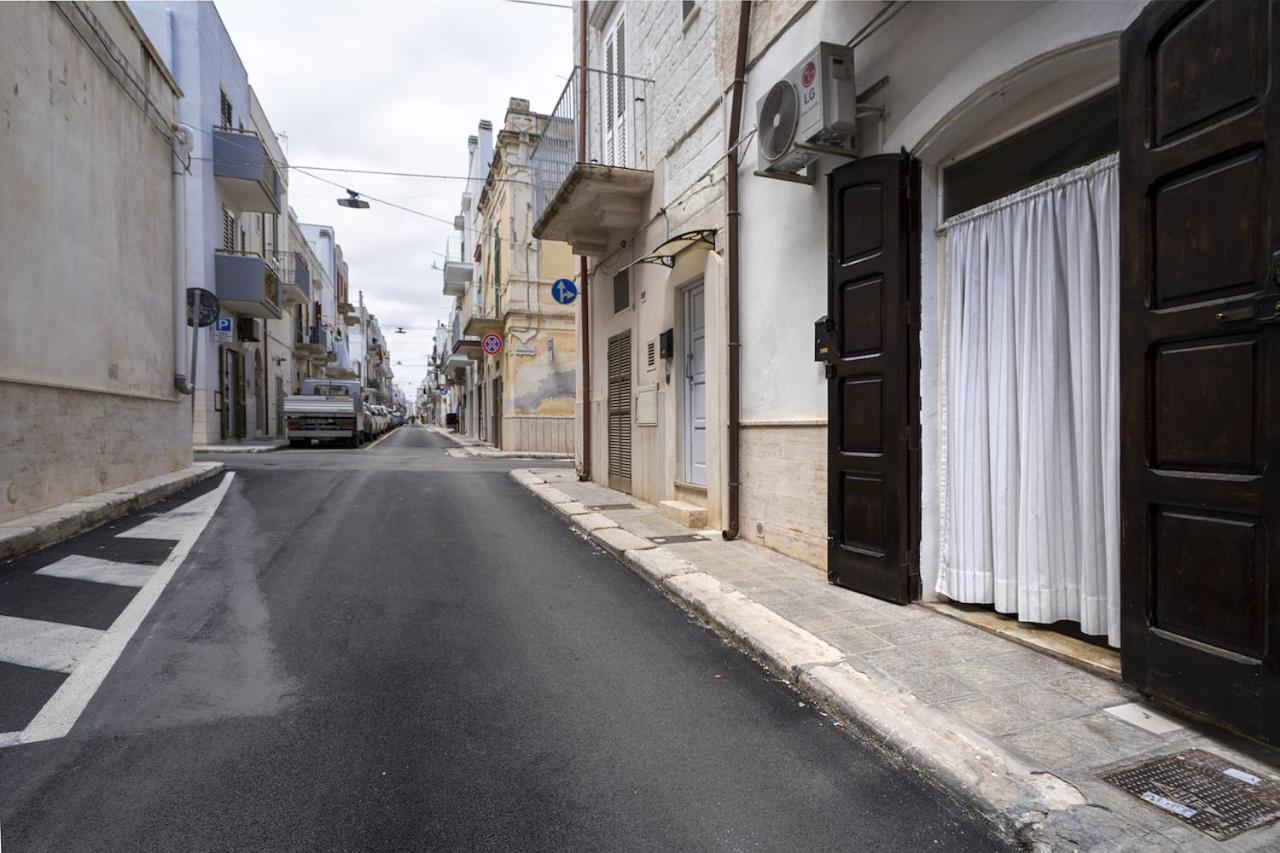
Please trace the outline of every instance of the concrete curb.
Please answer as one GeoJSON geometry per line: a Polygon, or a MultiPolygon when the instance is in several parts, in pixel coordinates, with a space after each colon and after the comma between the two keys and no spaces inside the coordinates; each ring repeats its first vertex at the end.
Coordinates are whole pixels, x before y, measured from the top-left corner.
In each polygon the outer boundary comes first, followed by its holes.
{"type": "Polygon", "coordinates": [[[225,466],[220,462],[199,462],[183,470],[161,475],[65,503],[0,525],[0,561],[8,561],[84,532],[165,498],[181,490],[221,472],[225,466]]]}
{"type": "Polygon", "coordinates": [[[907,693],[895,690],[849,664],[840,650],[661,547],[620,547],[622,534],[643,542],[602,515],[588,512],[579,502],[553,502],[550,492],[561,494],[528,469],[516,469],[510,475],[683,608],[704,620],[719,634],[747,652],[805,696],[875,741],[891,755],[916,769],[956,799],[976,811],[1007,836],[1034,850],[1074,849],[1088,838],[1106,837],[1109,819],[1087,804],[1085,796],[1071,784],[1047,772],[1033,768],[991,740],[907,693]],[[1090,827],[1082,832],[1080,809],[1088,809],[1090,827]]]}
{"type": "Polygon", "coordinates": [[[472,457],[508,459],[574,460],[573,454],[532,451],[505,451],[480,444],[468,444],[453,434],[434,426],[426,426],[425,428],[449,440],[472,457]]]}
{"type": "Polygon", "coordinates": [[[272,452],[288,447],[290,443],[286,441],[265,445],[255,445],[251,446],[235,445],[201,445],[193,447],[193,453],[209,454],[258,453],[272,452]]]}

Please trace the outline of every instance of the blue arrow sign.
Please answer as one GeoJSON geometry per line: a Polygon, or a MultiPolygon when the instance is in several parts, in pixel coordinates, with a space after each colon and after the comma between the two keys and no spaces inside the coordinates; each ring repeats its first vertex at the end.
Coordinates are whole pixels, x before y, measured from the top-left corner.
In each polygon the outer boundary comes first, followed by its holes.
{"type": "Polygon", "coordinates": [[[552,286],[552,294],[554,299],[559,303],[565,305],[572,304],[575,300],[578,292],[576,286],[572,280],[566,278],[562,278],[555,281],[552,286]]]}

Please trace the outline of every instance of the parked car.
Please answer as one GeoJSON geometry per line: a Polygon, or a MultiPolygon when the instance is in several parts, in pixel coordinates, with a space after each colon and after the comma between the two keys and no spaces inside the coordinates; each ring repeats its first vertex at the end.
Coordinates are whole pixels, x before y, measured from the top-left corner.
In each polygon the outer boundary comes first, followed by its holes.
{"type": "Polygon", "coordinates": [[[288,439],[291,446],[298,447],[312,440],[339,441],[353,447],[357,446],[367,430],[370,415],[362,404],[359,383],[355,381],[312,379],[304,379],[299,394],[287,396],[283,406],[288,439]]]}

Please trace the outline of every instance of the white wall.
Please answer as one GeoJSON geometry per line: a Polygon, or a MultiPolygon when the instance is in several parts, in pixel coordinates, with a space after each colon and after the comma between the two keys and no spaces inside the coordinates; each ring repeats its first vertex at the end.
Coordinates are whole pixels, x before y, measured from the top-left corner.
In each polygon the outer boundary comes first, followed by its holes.
{"type": "MultiPolygon", "coordinates": [[[[861,155],[908,149],[924,160],[921,277],[921,401],[923,472],[921,565],[925,595],[931,592],[936,577],[937,483],[938,275],[937,271],[937,166],[974,143],[985,125],[1001,125],[1000,113],[1020,110],[1028,118],[1054,98],[1063,99],[1106,78],[1105,63],[1115,63],[1114,38],[1136,14],[1143,3],[922,3],[910,5],[855,51],[855,76],[860,91],[888,75],[889,82],[869,103],[886,108],[883,129],[875,118],[859,122],[861,155]]],[[[828,157],[821,159],[818,183],[808,186],[756,177],[755,145],[746,154],[740,173],[742,191],[743,421],[824,421],[827,415],[826,382],[821,366],[813,362],[813,322],[827,312],[827,205],[825,175],[844,160],[828,157]]],[[[845,44],[881,4],[817,3],[756,60],[747,77],[745,129],[754,126],[756,101],[820,40],[845,44]]],[[[753,52],[774,34],[753,34],[753,52]]]]}
{"type": "Polygon", "coordinates": [[[0,417],[0,522],[61,502],[188,466],[191,460],[189,401],[174,390],[174,260],[172,162],[168,125],[176,116],[176,95],[158,61],[131,28],[127,9],[113,4],[88,6],[95,24],[82,19],[78,8],[35,3],[0,5],[0,170],[0,417]],[[112,41],[133,80],[146,81],[151,117],[128,94],[124,71],[110,72],[83,40],[92,25],[112,41]],[[74,30],[64,13],[83,29],[74,30]]]}

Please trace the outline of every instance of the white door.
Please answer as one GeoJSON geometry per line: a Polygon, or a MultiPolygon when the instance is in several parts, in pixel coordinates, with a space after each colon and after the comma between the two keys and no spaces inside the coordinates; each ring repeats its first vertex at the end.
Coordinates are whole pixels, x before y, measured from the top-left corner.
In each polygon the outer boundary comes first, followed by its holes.
{"type": "Polygon", "coordinates": [[[705,486],[707,482],[706,423],[706,369],[704,285],[698,284],[684,291],[684,377],[683,422],[684,478],[687,483],[705,486]]]}

